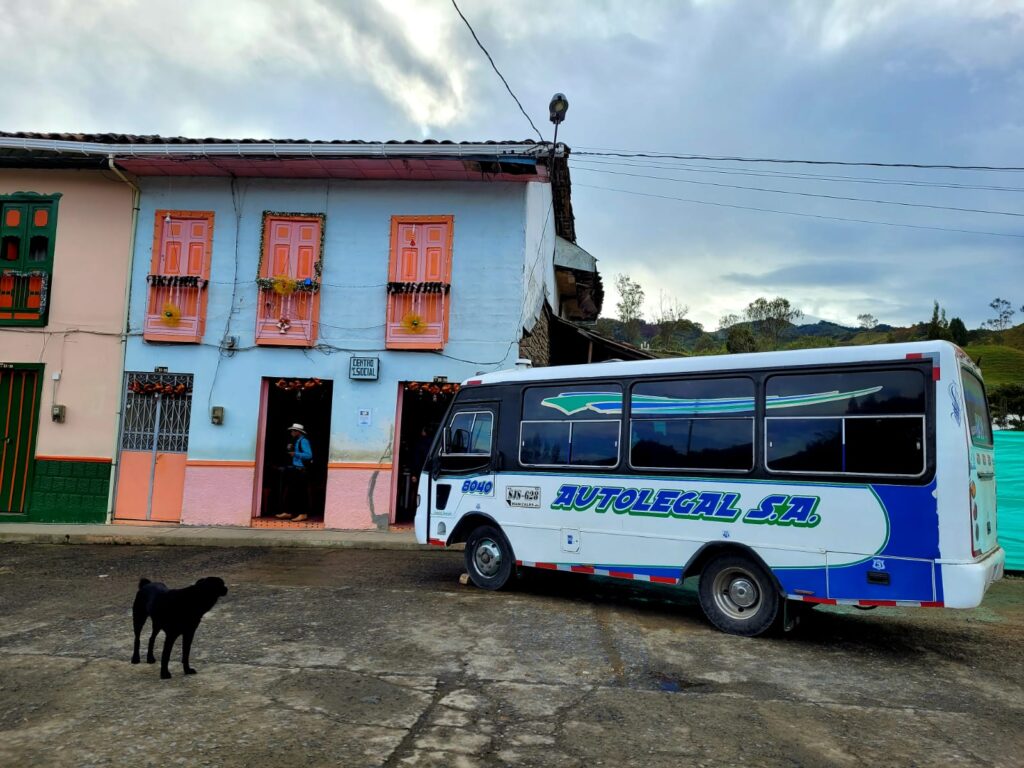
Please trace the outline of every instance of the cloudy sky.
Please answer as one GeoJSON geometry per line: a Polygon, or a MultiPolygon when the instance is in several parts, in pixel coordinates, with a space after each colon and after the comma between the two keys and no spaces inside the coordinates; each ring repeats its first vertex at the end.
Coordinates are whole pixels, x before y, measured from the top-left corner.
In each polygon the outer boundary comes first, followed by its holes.
{"type": "MultiPolygon", "coordinates": [[[[1024,171],[950,171],[619,157],[585,152],[653,153],[962,165],[1024,166],[1024,0],[664,0],[461,0],[460,6],[546,138],[551,138],[545,110],[552,92],[565,91],[572,105],[559,137],[574,149],[573,176],[579,243],[598,257],[608,286],[623,271],[646,287],[648,315],[657,313],[660,295],[690,306],[690,317],[710,326],[758,296],[786,296],[809,315],[849,323],[865,311],[890,324],[926,319],[934,298],[973,327],[991,315],[987,303],[999,295],[1024,305],[1024,171]],[[725,205],[975,232],[936,231],[753,211],[725,205]],[[807,194],[887,200],[885,204],[811,197],[807,194]],[[946,207],[1008,212],[1016,215],[952,211],[946,207]],[[752,187],[803,193],[799,195],[731,188],[752,187]]],[[[4,130],[125,132],[228,137],[521,139],[535,136],[447,0],[196,0],[41,0],[10,4],[0,19],[0,49],[5,52],[0,124],[4,130]]],[[[614,314],[616,295],[610,290],[604,314],[614,314]]]]}

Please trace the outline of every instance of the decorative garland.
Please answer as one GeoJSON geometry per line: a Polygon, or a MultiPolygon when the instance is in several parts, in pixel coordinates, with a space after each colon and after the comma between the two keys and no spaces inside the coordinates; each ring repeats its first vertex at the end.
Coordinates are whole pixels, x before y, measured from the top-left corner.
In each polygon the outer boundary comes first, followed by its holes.
{"type": "Polygon", "coordinates": [[[294,292],[304,292],[315,293],[319,292],[321,285],[320,281],[307,278],[300,280],[284,276],[276,277],[261,277],[256,279],[257,286],[262,290],[271,290],[281,295],[288,295],[294,292]]]}
{"type": "Polygon", "coordinates": [[[290,380],[280,379],[275,382],[275,386],[279,389],[285,391],[308,390],[322,386],[322,381],[316,377],[306,380],[294,379],[290,380]]]}
{"type": "Polygon", "coordinates": [[[405,383],[404,390],[408,392],[418,392],[422,394],[429,394],[433,395],[444,394],[452,394],[456,393],[461,389],[461,385],[457,383],[445,383],[441,384],[435,383],[422,383],[413,381],[405,383]]]}
{"type": "Polygon", "coordinates": [[[162,384],[154,382],[144,382],[138,379],[133,379],[128,381],[128,390],[137,394],[144,394],[177,395],[179,396],[192,394],[192,389],[183,383],[176,384],[162,384]]]}
{"type": "MultiPolygon", "coordinates": [[[[256,283],[260,289],[281,292],[275,284],[276,281],[287,280],[295,285],[288,292],[297,291],[318,292],[320,287],[320,279],[322,275],[326,216],[322,213],[302,213],[271,211],[264,210],[263,215],[256,283]],[[320,226],[320,241],[317,259],[314,263],[314,277],[301,280],[296,280],[287,276],[266,278],[262,276],[265,251],[267,226],[267,219],[272,217],[318,219],[320,226]]],[[[283,283],[278,283],[279,287],[284,287],[283,283]]]]}
{"type": "Polygon", "coordinates": [[[388,282],[386,291],[390,294],[406,294],[410,293],[431,294],[443,294],[447,295],[450,292],[451,284],[442,282],[388,282]]]}
{"type": "Polygon", "coordinates": [[[40,291],[40,305],[38,312],[40,317],[45,315],[48,302],[48,285],[50,277],[50,272],[39,270],[21,270],[3,269],[0,273],[1,277],[26,278],[39,278],[41,282],[40,291]]]}
{"type": "Polygon", "coordinates": [[[203,289],[209,284],[209,280],[196,275],[173,275],[151,274],[146,277],[147,282],[152,286],[157,287],[187,287],[203,289]]]}

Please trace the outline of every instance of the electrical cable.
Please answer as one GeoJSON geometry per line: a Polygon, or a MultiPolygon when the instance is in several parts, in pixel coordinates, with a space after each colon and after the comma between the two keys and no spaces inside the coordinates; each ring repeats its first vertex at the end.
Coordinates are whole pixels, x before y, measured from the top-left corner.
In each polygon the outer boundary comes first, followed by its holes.
{"type": "Polygon", "coordinates": [[[577,169],[581,171],[659,180],[714,187],[807,197],[846,201],[859,202],[970,213],[1019,217],[1024,217],[1024,213],[939,205],[888,200],[843,196],[748,186],[651,175],[582,167],[577,162],[577,169]]]}
{"type": "Polygon", "coordinates": [[[479,39],[471,24],[459,8],[455,0],[451,0],[453,5],[458,14],[469,30],[474,40],[487,58],[495,72],[501,80],[509,94],[510,94],[542,143],[545,141],[543,136],[534,123],[511,88],[506,79],[499,70],[492,57],[479,39]]]}
{"type": "MultiPolygon", "coordinates": [[[[885,179],[877,177],[870,177],[807,173],[738,167],[729,169],[713,166],[682,163],[656,163],[639,160],[633,161],[588,159],[581,161],[590,164],[635,168],[655,168],[697,173],[790,179],[836,183],[855,183],[930,188],[957,189],[1022,193],[1024,187],[954,183],[903,179],[885,179]]],[[[574,164],[578,162],[574,153],[571,160],[574,164]]]]}
{"type": "Polygon", "coordinates": [[[574,186],[669,200],[691,203],[701,205],[736,209],[845,222],[867,224],[916,229],[996,236],[1024,239],[1024,234],[1018,234],[912,224],[852,218],[783,210],[707,201],[696,199],[685,198],[596,185],[584,184],[577,182],[574,186]]]}
{"type": "Polygon", "coordinates": [[[909,163],[905,162],[883,162],[770,158],[735,156],[718,156],[699,154],[683,154],[605,150],[600,151],[577,149],[574,154],[579,155],[661,159],[698,160],[728,162],[853,166],[864,167],[907,168],[935,170],[949,170],[1015,172],[1024,171],[1024,167],[1014,166],[999,166],[909,163]]]}

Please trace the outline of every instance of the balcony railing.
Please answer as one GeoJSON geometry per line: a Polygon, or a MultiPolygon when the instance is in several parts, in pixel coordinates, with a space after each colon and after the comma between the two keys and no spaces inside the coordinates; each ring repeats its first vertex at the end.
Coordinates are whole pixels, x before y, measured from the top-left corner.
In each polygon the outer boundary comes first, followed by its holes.
{"type": "Polygon", "coordinates": [[[24,321],[29,322],[42,320],[46,314],[50,276],[48,272],[37,271],[3,270],[0,274],[0,321],[17,322],[24,321]]]}
{"type": "Polygon", "coordinates": [[[447,341],[448,330],[447,326],[449,305],[450,284],[443,282],[388,282],[388,299],[386,335],[386,347],[396,349],[442,349],[447,341]]]}
{"type": "Polygon", "coordinates": [[[205,316],[205,291],[209,280],[196,276],[147,275],[150,286],[144,330],[144,338],[151,341],[186,342],[198,342],[203,337],[205,316]]]}
{"type": "Polygon", "coordinates": [[[319,299],[319,283],[312,280],[292,280],[285,278],[262,278],[257,281],[259,291],[257,313],[256,343],[263,345],[296,346],[311,346],[316,342],[319,299]]]}

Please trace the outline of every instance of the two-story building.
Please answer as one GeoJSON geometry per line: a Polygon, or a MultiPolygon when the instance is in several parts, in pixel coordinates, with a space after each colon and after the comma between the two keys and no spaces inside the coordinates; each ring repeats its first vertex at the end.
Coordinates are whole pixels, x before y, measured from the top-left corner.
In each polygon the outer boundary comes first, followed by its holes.
{"type": "Polygon", "coordinates": [[[131,245],[134,190],[129,180],[111,169],[107,156],[38,151],[27,144],[24,134],[0,133],[0,521],[57,522],[105,522],[109,508],[113,461],[116,457],[123,363],[126,292],[131,245]]]}
{"type": "MultiPolygon", "coordinates": [[[[593,258],[575,246],[566,147],[533,143],[235,141],[110,135],[21,135],[23,149],[49,156],[99,158],[141,189],[132,259],[121,426],[117,452],[114,521],[179,521],[191,525],[378,527],[411,521],[422,454],[460,381],[484,371],[514,366],[524,352],[541,364],[573,361],[551,354],[550,336],[575,330],[565,319],[594,319],[602,295],[593,258]],[[290,467],[299,424],[313,450],[297,497],[290,467]]],[[[580,336],[579,359],[620,355],[580,336]]],[[[96,268],[79,286],[107,279],[96,268]]]]}

